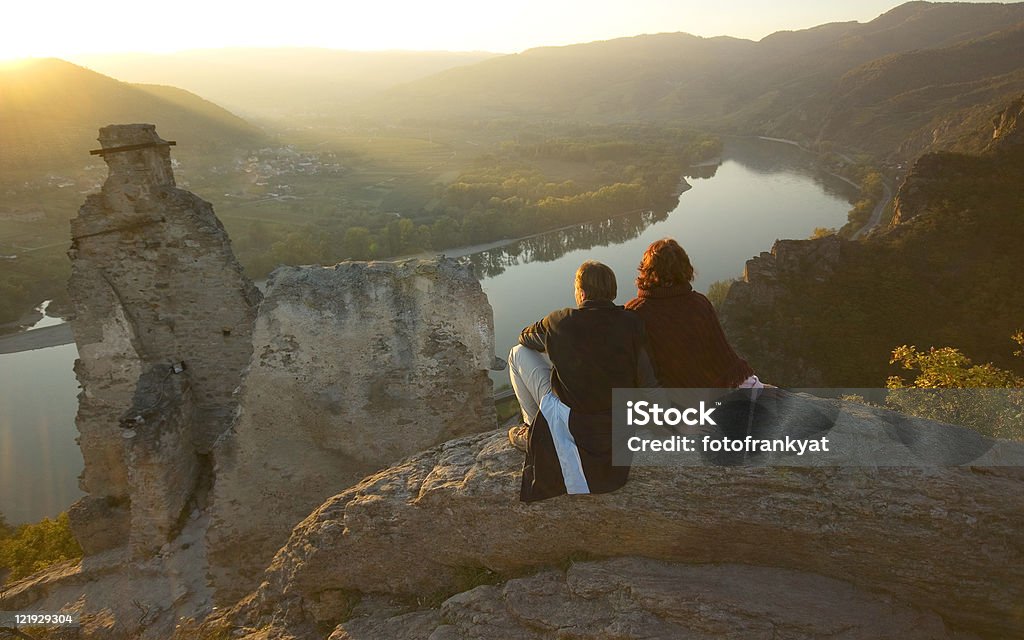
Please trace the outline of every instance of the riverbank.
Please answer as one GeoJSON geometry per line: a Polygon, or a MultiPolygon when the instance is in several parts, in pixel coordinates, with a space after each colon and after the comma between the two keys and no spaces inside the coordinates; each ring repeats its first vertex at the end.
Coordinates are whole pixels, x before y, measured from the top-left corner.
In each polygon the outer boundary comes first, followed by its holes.
{"type": "Polygon", "coordinates": [[[0,338],[26,331],[45,317],[45,316],[38,306],[29,311],[24,313],[19,319],[4,323],[0,323],[0,338]]]}
{"type": "Polygon", "coordinates": [[[571,224],[519,237],[499,240],[488,243],[438,250],[392,258],[388,260],[419,259],[430,258],[441,255],[451,258],[460,258],[513,244],[519,242],[546,235],[560,232],[590,224],[596,224],[643,212],[645,209],[636,209],[605,218],[571,224]]]}
{"type": "MultiPolygon", "coordinates": [[[[873,230],[880,224],[882,214],[893,198],[893,189],[888,186],[889,180],[883,173],[883,196],[877,203],[868,221],[859,229],[853,232],[849,237],[853,240],[859,240],[873,230]]],[[[824,155],[804,146],[797,141],[786,139],[763,136],[757,136],[758,139],[795,146],[805,152],[810,153],[822,158],[824,155]]],[[[843,181],[860,191],[863,187],[850,178],[839,173],[822,168],[823,173],[843,181]]],[[[833,150],[832,152],[851,165],[856,163],[849,155],[833,150]]]]}
{"type": "Polygon", "coordinates": [[[62,323],[9,335],[0,336],[0,354],[9,354],[41,349],[69,344],[74,342],[74,337],[69,323],[62,323]]]}
{"type": "MultiPolygon", "coordinates": [[[[35,329],[31,329],[0,336],[0,354],[8,354],[65,345],[74,342],[74,337],[68,322],[35,329]]],[[[520,237],[504,239],[491,242],[448,249],[389,258],[389,260],[426,259],[441,255],[456,259],[509,245],[521,241],[582,226],[606,221],[643,212],[641,208],[590,222],[576,223],[520,237]]],[[[42,313],[36,310],[20,321],[20,325],[33,324],[43,317],[42,313]],[[26,323],[30,318],[32,323],[26,323]]],[[[256,286],[263,292],[266,288],[266,279],[255,281],[256,286]]]]}

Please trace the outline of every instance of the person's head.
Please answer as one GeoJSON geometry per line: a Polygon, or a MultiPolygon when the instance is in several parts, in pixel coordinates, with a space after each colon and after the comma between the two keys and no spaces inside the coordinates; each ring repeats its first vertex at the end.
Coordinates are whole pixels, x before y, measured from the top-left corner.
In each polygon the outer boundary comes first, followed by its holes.
{"type": "Polygon", "coordinates": [[[577,270],[575,278],[575,293],[577,305],[582,305],[584,301],[613,301],[617,294],[617,286],[614,272],[606,265],[596,261],[586,261],[577,270]]]}
{"type": "Polygon", "coordinates": [[[636,280],[637,288],[643,290],[692,282],[694,275],[694,270],[687,254],[683,248],[672,238],[666,238],[653,242],[645,252],[638,269],[639,274],[636,280]]]}

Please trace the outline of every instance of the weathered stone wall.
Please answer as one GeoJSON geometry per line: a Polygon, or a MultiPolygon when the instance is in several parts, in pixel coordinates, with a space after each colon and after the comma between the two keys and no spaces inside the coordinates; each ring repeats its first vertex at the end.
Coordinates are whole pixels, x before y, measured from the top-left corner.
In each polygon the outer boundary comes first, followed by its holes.
{"type": "Polygon", "coordinates": [[[131,502],[130,544],[133,555],[143,559],[154,554],[177,533],[184,511],[192,496],[200,474],[200,463],[192,441],[193,409],[192,391],[188,371],[162,365],[152,367],[140,378],[133,405],[121,422],[126,454],[131,502]]]}
{"type": "Polygon", "coordinates": [[[74,309],[72,325],[80,355],[75,369],[82,389],[77,423],[85,465],[80,485],[89,494],[71,513],[73,527],[87,553],[127,539],[127,530],[88,539],[97,528],[86,521],[107,512],[112,522],[128,522],[121,510],[130,509],[133,490],[119,420],[130,407],[141,373],[150,367],[185,362],[192,384],[193,413],[186,439],[194,454],[207,455],[215,441],[229,426],[237,405],[232,396],[251,352],[251,329],[260,295],[233,256],[226,233],[207,202],[175,186],[167,144],[160,139],[152,125],[113,125],[100,130],[100,140],[110,172],[100,193],[89,196],[72,223],[72,276],[68,286],[74,309]]]}
{"type": "Polygon", "coordinates": [[[320,502],[394,461],[457,436],[494,428],[495,420],[492,385],[487,372],[494,360],[493,311],[473,273],[451,260],[412,260],[403,262],[346,262],[333,267],[282,268],[273,273],[255,325],[253,358],[240,393],[240,412],[232,433],[218,446],[212,520],[208,538],[212,573],[220,602],[227,602],[256,586],[258,577],[292,530],[320,502]]]}
{"type": "Polygon", "coordinates": [[[79,354],[74,369],[81,388],[78,398],[77,426],[80,434],[78,440],[86,464],[80,480],[81,488],[96,497],[108,497],[120,500],[128,498],[127,468],[124,459],[118,419],[130,404],[144,365],[135,340],[134,330],[114,290],[101,271],[80,263],[73,263],[70,288],[76,315],[71,319],[79,354]]]}

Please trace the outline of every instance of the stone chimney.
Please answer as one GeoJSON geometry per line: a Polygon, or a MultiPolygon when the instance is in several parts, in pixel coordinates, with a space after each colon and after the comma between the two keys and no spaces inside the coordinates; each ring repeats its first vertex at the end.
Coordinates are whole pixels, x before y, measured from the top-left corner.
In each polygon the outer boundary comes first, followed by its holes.
{"type": "Polygon", "coordinates": [[[142,124],[138,125],[113,125],[101,128],[99,140],[109,171],[104,191],[117,192],[117,185],[126,185],[129,192],[139,194],[144,189],[176,186],[170,159],[170,142],[163,140],[156,132],[154,125],[142,124]],[[127,149],[147,145],[138,149],[133,153],[127,149]],[[119,149],[123,151],[111,151],[119,149]]]}
{"type": "Polygon", "coordinates": [[[87,555],[132,541],[135,555],[144,555],[173,535],[181,512],[197,499],[209,469],[208,455],[215,440],[229,427],[236,408],[232,395],[250,358],[252,328],[260,295],[233,255],[226,232],[207,201],[175,186],[169,143],[158,136],[152,124],[104,126],[99,139],[109,173],[100,193],[90,195],[71,224],[72,237],[69,291],[75,312],[71,323],[80,354],[75,369],[81,388],[77,423],[85,466],[79,485],[89,494],[70,509],[73,530],[87,555]],[[159,415],[150,410],[152,404],[163,408],[159,415]]]}

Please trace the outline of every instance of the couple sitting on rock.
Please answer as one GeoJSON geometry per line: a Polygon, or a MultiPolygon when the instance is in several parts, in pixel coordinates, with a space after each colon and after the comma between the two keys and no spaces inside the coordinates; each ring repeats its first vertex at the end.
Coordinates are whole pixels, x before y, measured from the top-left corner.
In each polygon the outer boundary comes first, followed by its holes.
{"type": "Polygon", "coordinates": [[[591,260],[582,264],[575,275],[576,307],[555,311],[523,331],[508,357],[511,380],[525,423],[508,431],[511,443],[527,452],[520,499],[530,502],[564,494],[606,493],[624,485],[630,468],[611,466],[611,429],[612,389],[646,387],[701,388],[761,387],[749,365],[730,348],[709,299],[691,288],[694,271],[687,254],[674,239],[665,239],[652,243],[643,256],[639,269],[637,297],[622,307],[613,302],[617,294],[616,276],[608,266],[591,260]]]}

